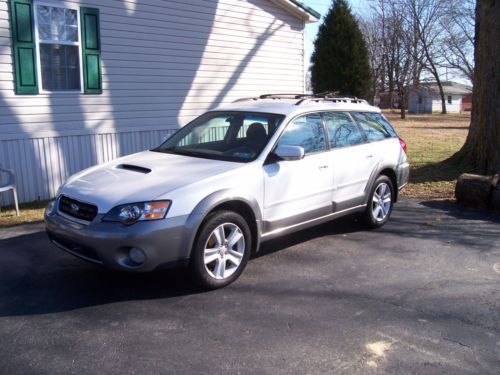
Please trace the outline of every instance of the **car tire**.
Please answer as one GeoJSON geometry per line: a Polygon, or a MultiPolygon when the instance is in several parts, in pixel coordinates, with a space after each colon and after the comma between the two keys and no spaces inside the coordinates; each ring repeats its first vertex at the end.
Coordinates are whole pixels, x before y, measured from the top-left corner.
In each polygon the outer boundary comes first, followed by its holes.
{"type": "Polygon", "coordinates": [[[376,180],[370,192],[366,209],[364,215],[364,222],[371,228],[378,228],[383,226],[388,220],[392,212],[394,201],[394,187],[392,181],[386,175],[380,175],[376,180]]]}
{"type": "Polygon", "coordinates": [[[192,250],[190,265],[190,270],[193,277],[198,284],[206,289],[215,289],[227,286],[237,279],[243,271],[250,256],[252,245],[252,238],[250,229],[245,219],[240,215],[231,211],[217,211],[208,215],[201,227],[199,231],[192,250]]]}

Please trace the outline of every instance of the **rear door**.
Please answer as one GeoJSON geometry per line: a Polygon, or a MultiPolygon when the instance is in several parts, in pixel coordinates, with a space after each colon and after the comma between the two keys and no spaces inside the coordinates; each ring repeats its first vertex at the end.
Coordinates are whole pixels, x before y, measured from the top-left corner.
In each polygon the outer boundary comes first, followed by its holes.
{"type": "Polygon", "coordinates": [[[364,199],[366,194],[365,190],[371,175],[376,166],[377,161],[374,155],[373,145],[367,142],[365,136],[358,125],[347,112],[330,112],[323,114],[328,132],[330,149],[329,155],[333,176],[333,184],[332,197],[333,207],[335,211],[340,211],[364,204],[364,199]]]}

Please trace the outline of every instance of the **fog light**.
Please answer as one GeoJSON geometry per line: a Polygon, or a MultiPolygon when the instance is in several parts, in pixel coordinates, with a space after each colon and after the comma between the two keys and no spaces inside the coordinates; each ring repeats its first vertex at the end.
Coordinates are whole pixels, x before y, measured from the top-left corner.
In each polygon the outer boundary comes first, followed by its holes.
{"type": "Polygon", "coordinates": [[[129,251],[129,258],[135,263],[141,265],[139,264],[143,264],[146,258],[145,254],[141,249],[135,248],[131,248],[129,251]]]}

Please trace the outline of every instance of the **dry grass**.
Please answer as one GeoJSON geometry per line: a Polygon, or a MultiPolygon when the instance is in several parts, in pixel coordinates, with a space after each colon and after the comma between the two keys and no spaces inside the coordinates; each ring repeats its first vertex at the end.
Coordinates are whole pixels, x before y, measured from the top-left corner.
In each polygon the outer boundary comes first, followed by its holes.
{"type": "MultiPolygon", "coordinates": [[[[461,148],[467,135],[470,119],[469,114],[451,115],[430,114],[426,115],[408,115],[404,121],[399,118],[399,113],[387,111],[385,114],[394,126],[400,137],[406,141],[408,146],[408,154],[412,167],[410,182],[402,192],[403,196],[425,199],[452,199],[454,195],[454,188],[458,175],[464,171],[463,167],[454,164],[446,160],[461,148]]],[[[43,211],[48,201],[21,204],[21,216],[17,218],[12,207],[7,208],[3,207],[0,213],[0,227],[7,227],[23,223],[34,222],[43,220],[43,211]]]]}
{"type": "Polygon", "coordinates": [[[20,205],[20,216],[16,218],[16,213],[14,207],[2,207],[0,214],[0,227],[8,227],[16,225],[25,223],[38,222],[43,220],[44,207],[48,204],[48,201],[38,201],[34,202],[20,205]]]}
{"type": "Polygon", "coordinates": [[[414,197],[425,199],[453,199],[456,180],[460,173],[464,172],[467,168],[447,160],[461,148],[467,136],[470,120],[470,114],[452,114],[444,115],[438,114],[410,115],[404,120],[400,119],[399,113],[385,112],[385,114],[394,126],[400,137],[407,142],[409,159],[411,164],[411,172],[410,183],[403,191],[402,196],[414,197]]]}

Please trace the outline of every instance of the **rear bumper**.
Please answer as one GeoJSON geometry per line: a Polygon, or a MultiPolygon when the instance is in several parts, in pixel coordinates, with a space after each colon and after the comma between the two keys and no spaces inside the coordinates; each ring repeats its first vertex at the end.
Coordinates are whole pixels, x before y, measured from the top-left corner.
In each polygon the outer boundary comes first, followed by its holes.
{"type": "Polygon", "coordinates": [[[398,165],[397,169],[398,189],[400,190],[406,186],[408,184],[410,172],[410,166],[409,164],[406,160],[405,162],[398,165]]]}
{"type": "Polygon", "coordinates": [[[45,215],[47,233],[51,242],[61,249],[84,260],[113,269],[139,272],[150,271],[165,265],[186,262],[190,255],[189,242],[189,234],[186,230],[186,217],[178,217],[146,222],[138,222],[129,226],[114,222],[101,222],[102,215],[98,215],[90,224],[83,224],[75,222],[54,212],[45,215]],[[138,248],[146,255],[143,264],[137,264],[130,259],[129,252],[131,248],[138,248]]]}

